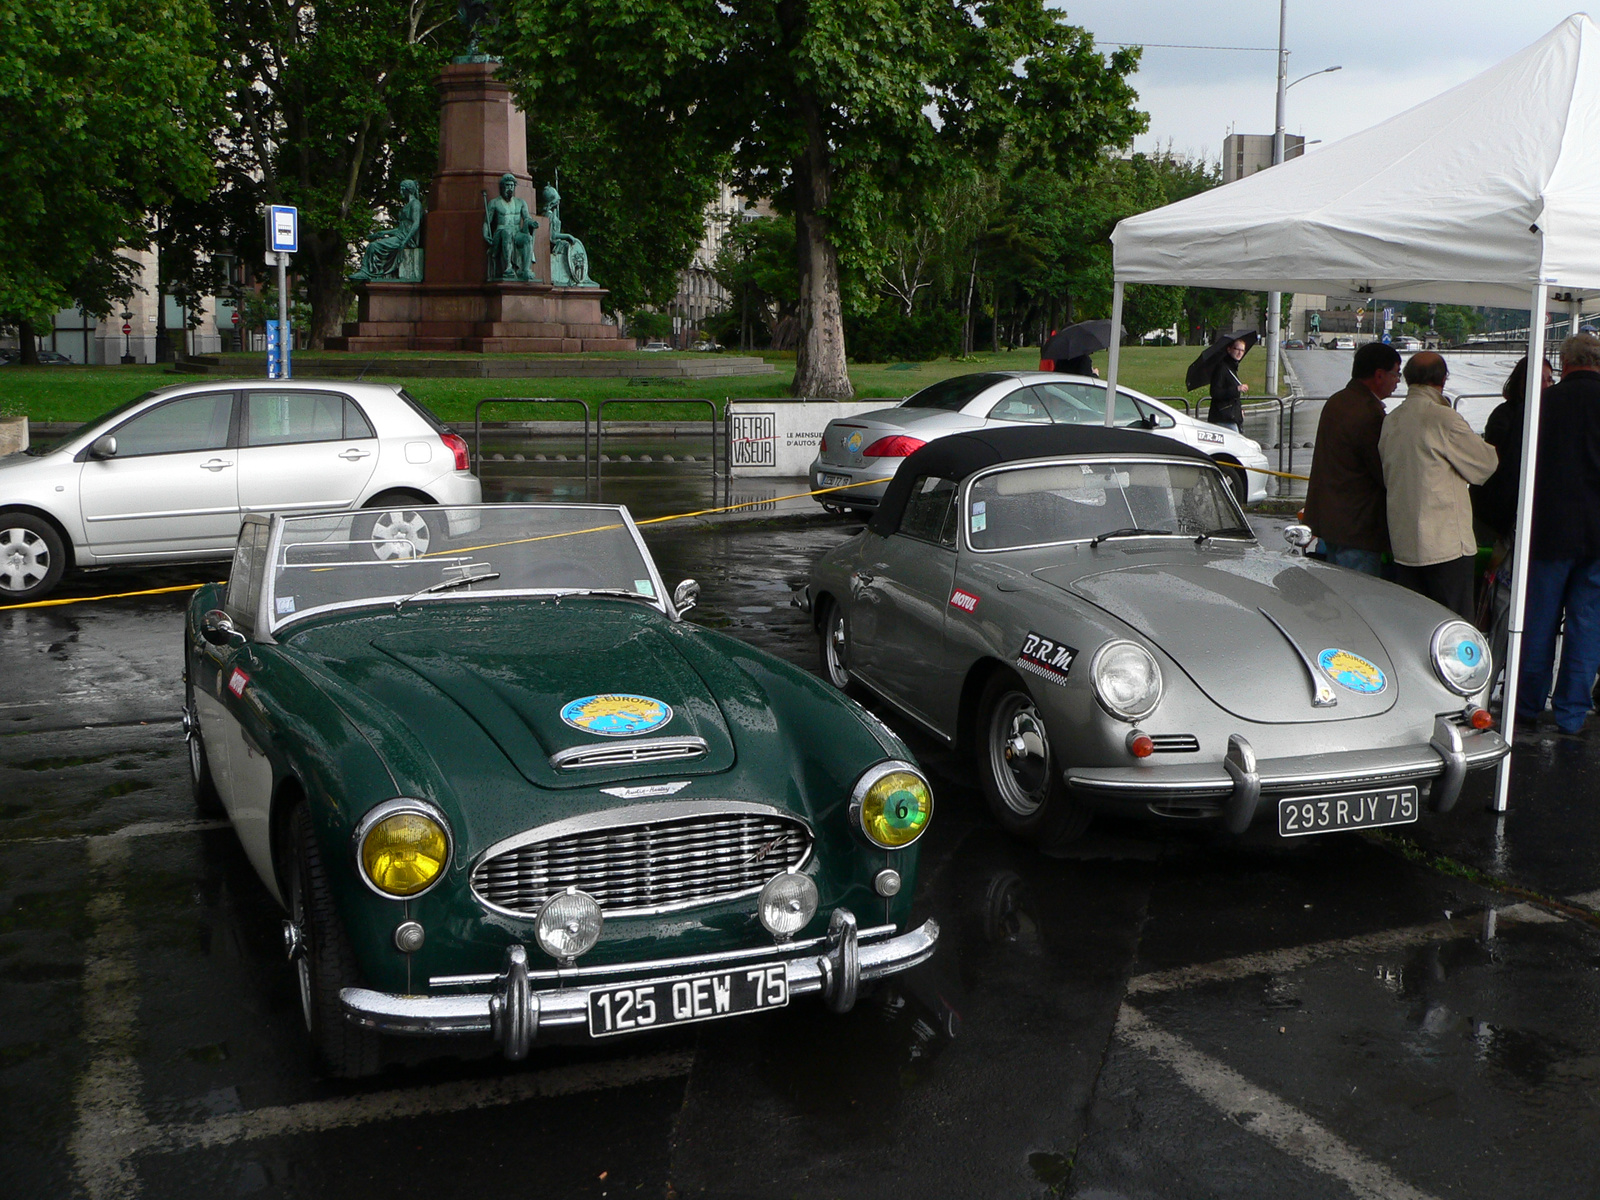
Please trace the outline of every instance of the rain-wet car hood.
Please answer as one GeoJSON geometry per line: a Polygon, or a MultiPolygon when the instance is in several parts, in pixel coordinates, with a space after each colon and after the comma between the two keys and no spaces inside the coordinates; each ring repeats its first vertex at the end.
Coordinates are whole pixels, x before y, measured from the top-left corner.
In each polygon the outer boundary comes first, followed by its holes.
{"type": "Polygon", "coordinates": [[[1034,571],[1035,577],[1091,602],[1138,632],[1173,660],[1217,706],[1242,719],[1267,724],[1370,717],[1389,711],[1397,701],[1399,684],[1393,662],[1372,626],[1331,586],[1326,572],[1313,572],[1296,560],[1255,550],[1145,563],[1084,574],[1081,566],[1055,566],[1034,571]],[[1332,684],[1333,706],[1313,707],[1313,668],[1332,684]]]}

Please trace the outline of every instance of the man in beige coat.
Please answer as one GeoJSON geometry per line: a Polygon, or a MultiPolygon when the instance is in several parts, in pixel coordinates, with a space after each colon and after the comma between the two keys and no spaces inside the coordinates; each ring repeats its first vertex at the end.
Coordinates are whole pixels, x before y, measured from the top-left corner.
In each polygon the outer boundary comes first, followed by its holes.
{"type": "Polygon", "coordinates": [[[1496,450],[1475,433],[1442,395],[1449,368],[1438,353],[1420,352],[1406,362],[1402,376],[1409,386],[1405,400],[1385,418],[1378,443],[1386,490],[1388,525],[1397,581],[1472,620],[1474,613],[1474,562],[1477,548],[1468,486],[1484,483],[1499,464],[1496,450]]]}

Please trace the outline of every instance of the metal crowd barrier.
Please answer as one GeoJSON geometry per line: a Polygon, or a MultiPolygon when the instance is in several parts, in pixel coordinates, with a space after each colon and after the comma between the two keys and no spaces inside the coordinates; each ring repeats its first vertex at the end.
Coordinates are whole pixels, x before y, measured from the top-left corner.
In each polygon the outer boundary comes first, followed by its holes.
{"type": "Polygon", "coordinates": [[[717,477],[717,447],[718,435],[716,402],[702,398],[660,399],[637,399],[627,397],[602,399],[597,406],[596,429],[596,458],[595,467],[597,487],[601,477],[601,458],[603,454],[604,422],[607,405],[648,403],[654,405],[664,404],[705,406],[707,410],[711,449],[711,474],[714,482],[717,477]]]}
{"type": "MultiPolygon", "coordinates": [[[[583,453],[585,492],[586,498],[590,493],[590,431],[591,415],[588,405],[581,400],[561,398],[485,398],[477,403],[474,414],[473,464],[481,470],[481,435],[482,431],[481,414],[483,407],[490,404],[523,404],[577,406],[583,411],[583,453]]],[[[595,462],[595,473],[598,481],[598,461],[595,462]]]]}

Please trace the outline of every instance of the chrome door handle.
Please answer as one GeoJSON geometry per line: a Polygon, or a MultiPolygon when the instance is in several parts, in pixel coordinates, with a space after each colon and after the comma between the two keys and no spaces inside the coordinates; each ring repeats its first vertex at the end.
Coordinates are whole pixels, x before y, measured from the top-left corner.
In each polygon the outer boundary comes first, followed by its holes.
{"type": "Polygon", "coordinates": [[[877,578],[873,572],[864,570],[857,570],[855,573],[856,579],[863,584],[871,584],[877,578]]]}
{"type": "Polygon", "coordinates": [[[207,462],[200,464],[201,468],[214,472],[230,467],[234,464],[231,461],[218,459],[214,459],[207,462]]]}
{"type": "Polygon", "coordinates": [[[357,461],[365,457],[369,456],[370,452],[365,451],[351,447],[337,456],[347,461],[357,461]]]}

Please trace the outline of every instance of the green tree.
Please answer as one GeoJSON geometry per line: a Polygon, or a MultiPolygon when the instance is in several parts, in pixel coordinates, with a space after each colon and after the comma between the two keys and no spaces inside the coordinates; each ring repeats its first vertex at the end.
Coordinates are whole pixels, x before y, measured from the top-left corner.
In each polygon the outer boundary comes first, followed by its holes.
{"type": "Polygon", "coordinates": [[[736,221],[725,235],[713,266],[713,275],[730,295],[730,308],[739,318],[735,327],[752,335],[752,344],[759,339],[770,344],[779,326],[796,321],[798,312],[799,288],[794,253],[795,238],[792,218],[778,216],[736,221]],[[765,328],[764,336],[753,337],[757,324],[765,328]]]}
{"type": "Polygon", "coordinates": [[[7,209],[0,223],[0,321],[19,328],[25,362],[35,359],[34,326],[49,322],[56,311],[77,304],[98,317],[134,293],[136,266],[124,252],[148,247],[152,234],[148,213],[176,197],[202,197],[212,185],[212,162],[204,134],[215,98],[209,82],[211,24],[207,10],[173,0],[36,0],[7,6],[0,51],[0,185],[7,209]]]}
{"type": "Polygon", "coordinates": [[[988,0],[960,6],[929,0],[632,0],[510,0],[502,50],[530,110],[559,123],[575,111],[598,107],[615,114],[615,126],[652,117],[685,130],[677,144],[688,156],[666,160],[693,176],[726,155],[735,188],[750,198],[770,197],[795,219],[800,335],[793,388],[797,395],[852,395],[845,363],[841,255],[866,274],[874,267],[870,245],[891,193],[924,192],[947,177],[953,164],[991,154],[1009,131],[1047,159],[1069,163],[1095,157],[1104,145],[1124,145],[1145,126],[1125,77],[1137,64],[1137,52],[1120,49],[1108,59],[1095,50],[1090,36],[1039,0],[988,0]]]}

